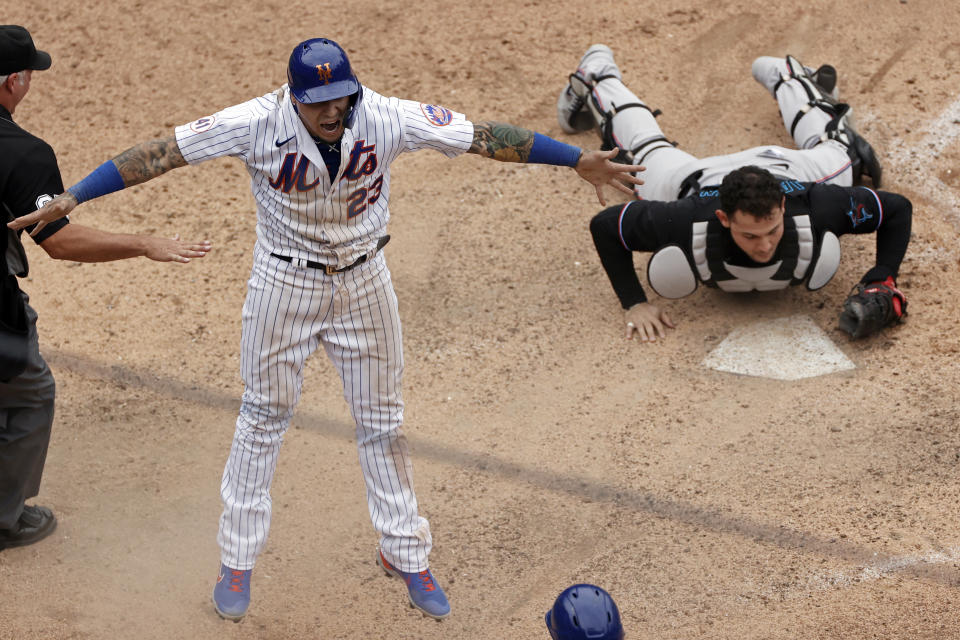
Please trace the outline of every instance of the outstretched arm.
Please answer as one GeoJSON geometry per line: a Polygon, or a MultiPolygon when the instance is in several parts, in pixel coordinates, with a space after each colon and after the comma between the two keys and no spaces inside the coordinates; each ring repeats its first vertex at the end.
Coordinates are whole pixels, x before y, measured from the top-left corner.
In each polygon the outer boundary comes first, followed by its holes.
{"type": "Polygon", "coordinates": [[[193,258],[203,258],[211,248],[210,241],[194,242],[182,241],[178,234],[172,238],[164,238],[144,235],[116,234],[77,224],[68,224],[39,244],[52,258],[80,262],[105,262],[143,256],[155,261],[187,263],[193,258]]]}
{"type": "Polygon", "coordinates": [[[633,195],[632,188],[627,185],[644,183],[632,174],[644,169],[640,166],[617,163],[611,161],[617,154],[617,150],[603,151],[586,151],[523,128],[503,123],[485,121],[474,124],[474,139],[468,152],[506,162],[538,163],[573,167],[581,178],[594,185],[600,204],[606,205],[602,187],[609,185],[629,195],[633,195]]]}
{"type": "Polygon", "coordinates": [[[48,223],[67,215],[82,202],[131,186],[142,183],[173,169],[187,164],[177,144],[175,135],[167,138],[148,141],[132,147],[99,167],[81,181],[34,212],[18,218],[7,224],[12,229],[20,229],[37,223],[30,235],[35,235],[48,223]]]}
{"type": "Polygon", "coordinates": [[[169,171],[187,164],[176,141],[176,137],[172,135],[166,138],[148,141],[131,148],[117,156],[112,160],[123,180],[125,188],[131,186],[142,183],[169,171]]]}

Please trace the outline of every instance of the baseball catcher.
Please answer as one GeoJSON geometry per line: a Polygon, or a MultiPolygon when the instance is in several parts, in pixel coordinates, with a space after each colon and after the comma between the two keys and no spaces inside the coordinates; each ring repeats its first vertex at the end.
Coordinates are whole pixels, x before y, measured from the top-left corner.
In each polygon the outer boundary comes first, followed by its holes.
{"type": "Polygon", "coordinates": [[[902,195],[879,190],[883,170],[871,145],[852,128],[850,106],[839,101],[836,70],[828,64],[812,70],[793,58],[760,57],[752,65],[753,77],[777,99],[783,120],[798,149],[766,145],[731,154],[701,159],[677,148],[661,131],[650,108],[625,87],[610,48],[596,44],[587,51],[558,99],[558,120],[568,134],[594,127],[608,148],[619,150],[620,158],[644,167],[644,184],[633,186],[638,199],[600,211],[589,224],[602,264],[623,307],[626,337],[654,342],[675,326],[668,314],[649,301],[634,269],[632,252],[651,252],[646,278],[660,297],[679,298],[693,293],[700,283],[730,292],[768,291],[803,284],[811,291],[824,287],[838,270],[841,256],[840,235],[876,233],[876,258],[843,306],[838,326],[857,340],[903,320],[907,298],[894,284],[910,238],[912,204],[902,195]]]}

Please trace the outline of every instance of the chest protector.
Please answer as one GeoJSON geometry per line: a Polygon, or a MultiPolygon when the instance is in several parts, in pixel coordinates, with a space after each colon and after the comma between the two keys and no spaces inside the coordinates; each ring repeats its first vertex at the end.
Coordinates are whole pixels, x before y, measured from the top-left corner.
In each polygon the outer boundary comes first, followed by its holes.
{"type": "Polygon", "coordinates": [[[667,298],[681,298],[694,292],[698,282],[730,292],[769,291],[803,283],[811,290],[816,290],[826,285],[838,270],[840,259],[839,238],[830,231],[823,232],[819,238],[815,238],[809,215],[805,208],[795,206],[803,204],[788,197],[784,221],[784,233],[780,243],[780,259],[772,264],[758,267],[744,267],[730,264],[724,260],[725,230],[718,219],[693,223],[691,247],[686,251],[678,245],[670,245],[657,251],[650,259],[647,272],[650,285],[661,296],[667,298]]]}

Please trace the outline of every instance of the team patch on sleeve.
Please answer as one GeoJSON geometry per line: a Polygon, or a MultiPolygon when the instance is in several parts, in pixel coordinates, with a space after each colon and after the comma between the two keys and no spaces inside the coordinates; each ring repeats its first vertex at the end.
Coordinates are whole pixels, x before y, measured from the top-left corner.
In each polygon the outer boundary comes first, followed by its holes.
{"type": "Polygon", "coordinates": [[[421,104],[421,109],[429,122],[436,126],[446,126],[452,121],[453,115],[449,109],[438,105],[421,104]]]}
{"type": "Polygon", "coordinates": [[[209,130],[214,124],[216,120],[216,116],[210,116],[201,118],[189,124],[189,129],[195,133],[200,133],[209,130]]]}
{"type": "MultiPolygon", "coordinates": [[[[849,207],[847,214],[854,229],[870,220],[874,219],[874,213],[868,204],[857,202],[852,196],[849,200],[849,207]]],[[[867,189],[868,192],[873,195],[874,201],[877,205],[877,211],[880,218],[875,223],[878,228],[882,220],[882,206],[875,193],[871,190],[867,189]]]]}

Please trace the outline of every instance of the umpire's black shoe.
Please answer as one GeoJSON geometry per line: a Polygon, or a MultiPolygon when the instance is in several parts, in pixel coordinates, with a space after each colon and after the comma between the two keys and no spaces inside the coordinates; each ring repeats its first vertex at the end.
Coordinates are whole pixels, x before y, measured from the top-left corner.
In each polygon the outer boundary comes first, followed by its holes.
{"type": "Polygon", "coordinates": [[[57,522],[55,517],[50,509],[40,506],[25,506],[16,526],[10,529],[0,529],[0,550],[10,547],[14,547],[30,545],[43,539],[55,530],[57,522]]]}

